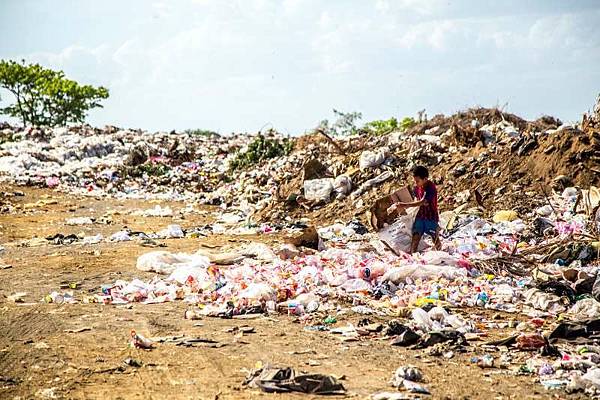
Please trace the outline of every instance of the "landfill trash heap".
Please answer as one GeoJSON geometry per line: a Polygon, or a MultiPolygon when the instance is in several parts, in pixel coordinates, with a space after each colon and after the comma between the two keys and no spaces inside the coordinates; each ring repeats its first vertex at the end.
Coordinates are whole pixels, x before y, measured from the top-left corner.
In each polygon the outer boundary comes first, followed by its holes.
{"type": "MultiPolygon", "coordinates": [[[[549,195],[548,204],[534,209],[528,223],[511,210],[498,210],[492,219],[483,218],[477,208],[448,210],[440,215],[444,227],[442,252],[425,248],[423,252],[412,255],[383,246],[377,233],[369,232],[356,222],[319,227],[320,248],[314,249],[285,244],[271,246],[260,243],[250,243],[234,249],[200,249],[193,254],[151,251],[139,256],[136,265],[141,278],[106,283],[97,294],[79,296],[72,293],[52,293],[46,301],[97,303],[110,305],[147,304],[180,301],[190,304],[183,317],[187,319],[216,318],[251,318],[267,314],[286,314],[294,317],[308,330],[338,335],[345,341],[358,341],[376,337],[389,338],[390,345],[427,350],[431,355],[451,358],[454,351],[464,351],[470,340],[486,337],[485,331],[501,327],[500,322],[464,317],[478,309],[518,316],[523,314],[528,320],[512,326],[515,335],[486,345],[510,348],[498,361],[488,354],[473,360],[482,368],[509,368],[519,358],[529,373],[536,373],[545,387],[600,394],[600,346],[596,345],[600,332],[600,189],[593,187],[586,191],[570,187],[561,192],[549,195]],[[358,325],[334,326],[336,318],[349,312],[366,316],[358,325]],[[369,316],[402,318],[389,320],[385,325],[371,322],[369,316]]],[[[405,379],[401,383],[409,390],[428,390],[405,379]]]]}
{"type": "MultiPolygon", "coordinates": [[[[52,130],[3,128],[3,137],[23,137],[1,144],[0,171],[7,182],[47,186],[74,193],[123,198],[159,198],[220,205],[229,215],[233,210],[259,221],[290,221],[287,231],[303,231],[302,225],[290,224],[304,217],[316,224],[317,243],[247,244],[239,248],[201,249],[192,254],[153,250],[137,258],[138,279],[107,282],[95,295],[51,292],[45,302],[96,302],[108,305],[141,304],[183,301],[189,304],[184,319],[253,317],[268,314],[289,314],[311,331],[340,336],[345,342],[389,338],[390,345],[429,350],[432,355],[450,358],[500,323],[469,316],[485,310],[527,318],[514,327],[514,335],[487,345],[487,349],[509,348],[498,361],[488,354],[473,360],[482,368],[511,367],[511,359],[523,360],[516,373],[537,374],[544,387],[600,395],[600,202],[598,159],[600,154],[600,104],[577,125],[565,125],[547,116],[531,123],[495,109],[471,109],[450,117],[438,116],[401,131],[335,139],[320,131],[294,139],[294,149],[289,154],[265,159],[245,169],[232,171],[229,164],[256,141],[256,136],[236,135],[229,137],[171,133],[149,133],[111,128],[100,131],[85,126],[52,130]],[[441,192],[442,249],[434,252],[426,239],[420,253],[406,254],[406,237],[411,238],[411,211],[382,226],[366,216],[378,199],[403,187],[411,176],[405,174],[416,164],[428,165],[441,192]],[[337,317],[350,312],[366,316],[360,324],[335,327],[337,317]],[[369,322],[369,316],[388,317],[386,325],[369,322]],[[404,239],[385,243],[384,235],[404,239]]],[[[415,372],[406,369],[396,373],[394,385],[418,393],[428,392],[415,372]]],[[[249,380],[260,387],[273,370],[263,367],[249,380]]],[[[158,237],[180,238],[186,234],[176,225],[158,237]]],[[[132,331],[132,338],[138,347],[145,339],[132,331]]],[[[273,131],[267,135],[277,142],[285,138],[273,131]]],[[[74,219],[69,224],[87,224],[94,221],[74,219]]],[[[163,208],[144,212],[169,215],[163,208]]],[[[336,382],[325,377],[332,387],[342,390],[336,382]]],[[[276,389],[289,390],[290,381],[276,389]]]]}
{"type": "Polygon", "coordinates": [[[241,153],[249,149],[260,136],[276,144],[289,139],[272,130],[254,135],[234,134],[225,136],[184,132],[149,132],[111,127],[100,129],[84,126],[57,128],[14,128],[5,123],[0,130],[0,180],[26,185],[46,186],[73,193],[122,198],[149,198],[187,201],[228,207],[257,222],[290,221],[304,217],[330,222],[360,217],[376,198],[393,191],[410,181],[410,169],[417,164],[428,166],[441,194],[441,208],[451,209],[476,195],[491,209],[516,205],[516,211],[522,213],[539,203],[539,184],[551,185],[558,191],[570,186],[588,187],[600,183],[600,140],[598,111],[585,116],[580,124],[569,125],[549,116],[530,122],[496,109],[476,108],[447,117],[442,115],[420,122],[408,129],[379,133],[361,129],[356,136],[331,137],[320,130],[289,140],[294,150],[284,155],[274,153],[234,169],[241,153]]]}

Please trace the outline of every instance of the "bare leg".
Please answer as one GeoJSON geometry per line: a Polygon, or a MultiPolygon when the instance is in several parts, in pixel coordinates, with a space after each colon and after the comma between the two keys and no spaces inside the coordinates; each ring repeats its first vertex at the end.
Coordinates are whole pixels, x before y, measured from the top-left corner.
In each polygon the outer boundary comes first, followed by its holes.
{"type": "Polygon", "coordinates": [[[411,243],[411,247],[410,254],[416,253],[418,250],[419,244],[422,237],[422,235],[418,233],[413,233],[411,243]]]}
{"type": "Polygon", "coordinates": [[[433,240],[434,244],[434,248],[439,251],[440,250],[442,249],[442,246],[439,233],[440,233],[440,228],[438,227],[434,235],[433,240]]]}

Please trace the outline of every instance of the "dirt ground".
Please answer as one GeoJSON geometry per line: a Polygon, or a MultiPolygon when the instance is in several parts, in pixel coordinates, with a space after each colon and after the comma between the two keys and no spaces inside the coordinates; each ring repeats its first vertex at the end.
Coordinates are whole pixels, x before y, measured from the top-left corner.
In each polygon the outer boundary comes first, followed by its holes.
{"type": "MultiPolygon", "coordinates": [[[[469,359],[491,351],[480,347],[482,341],[472,341],[464,354],[457,351],[452,359],[432,356],[423,351],[394,347],[384,340],[369,338],[355,342],[344,342],[331,333],[306,331],[293,317],[279,316],[248,320],[207,318],[197,321],[183,319],[186,303],[178,302],[152,305],[48,304],[41,302],[44,296],[68,282],[80,282],[76,297],[100,292],[100,286],[121,279],[149,279],[154,275],[136,270],[135,261],[139,255],[152,250],[136,242],[59,245],[47,244],[31,247],[20,247],[15,244],[22,240],[60,233],[111,234],[126,226],[134,230],[157,231],[174,222],[188,228],[209,224],[214,215],[209,208],[206,215],[192,214],[184,218],[135,217],[127,214],[126,210],[151,208],[157,203],[146,201],[123,201],[70,196],[47,190],[0,186],[0,192],[24,191],[25,195],[7,200],[20,206],[17,212],[0,214],[0,244],[6,248],[0,259],[12,268],[0,269],[0,399],[58,398],[79,399],[251,399],[315,398],[319,396],[266,394],[242,386],[246,369],[251,369],[259,362],[295,367],[300,370],[344,376],[342,382],[348,391],[344,398],[367,398],[378,391],[395,391],[388,382],[397,366],[412,364],[422,368],[432,399],[509,399],[584,398],[544,389],[533,375],[517,375],[509,369],[481,369],[469,359]],[[147,336],[165,336],[185,334],[214,340],[218,343],[190,348],[162,342],[152,351],[128,349],[127,342],[132,328],[147,336]],[[108,210],[120,210],[121,214],[112,214],[113,223],[66,227],[64,219],[76,216],[103,216],[108,210]],[[240,336],[228,328],[250,324],[256,332],[240,336]],[[24,204],[36,202],[41,199],[56,199],[57,204],[24,208],[24,204]],[[6,297],[16,292],[27,292],[22,304],[12,302],[6,297]],[[142,366],[137,368],[123,364],[126,357],[141,361],[142,366]]],[[[169,251],[196,251],[201,244],[230,245],[248,240],[278,241],[278,237],[269,235],[252,238],[221,236],[164,240],[169,251]]],[[[338,317],[337,327],[355,323],[365,316],[348,314],[338,317]]],[[[507,331],[489,331],[489,337],[502,337],[507,331]]],[[[178,211],[184,204],[161,202],[178,211]]],[[[515,359],[524,360],[530,355],[522,352],[515,359]]],[[[500,314],[502,321],[516,316],[500,314]]],[[[484,317],[480,310],[469,310],[484,317]]]]}

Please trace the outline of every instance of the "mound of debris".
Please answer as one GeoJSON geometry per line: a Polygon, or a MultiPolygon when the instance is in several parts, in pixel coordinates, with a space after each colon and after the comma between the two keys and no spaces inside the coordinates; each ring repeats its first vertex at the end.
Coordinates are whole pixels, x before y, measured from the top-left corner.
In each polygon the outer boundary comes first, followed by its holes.
{"type": "Polygon", "coordinates": [[[517,116],[494,109],[476,108],[447,117],[439,115],[428,121],[422,121],[404,132],[396,131],[384,136],[367,136],[334,140],[316,133],[299,139],[298,152],[306,156],[302,169],[291,178],[283,180],[269,205],[259,213],[259,220],[279,220],[285,217],[297,218],[308,215],[317,221],[346,220],[364,215],[375,200],[411,183],[410,169],[417,164],[428,165],[441,193],[441,207],[447,209],[453,208],[469,200],[489,210],[509,207],[523,213],[546,202],[545,195],[552,189],[560,190],[573,185],[585,188],[600,183],[600,138],[596,114],[585,116],[581,125],[566,125],[552,117],[543,117],[530,123],[517,116]]]}
{"type": "Polygon", "coordinates": [[[577,125],[562,124],[560,120],[547,116],[531,122],[497,109],[474,108],[449,116],[438,115],[429,120],[422,120],[407,129],[402,128],[382,134],[361,130],[354,136],[332,137],[321,129],[297,138],[286,138],[273,130],[255,135],[235,134],[227,136],[190,132],[153,133],[109,127],[100,129],[83,126],[53,129],[35,128],[17,129],[4,124],[0,133],[5,142],[0,145],[0,175],[2,179],[26,185],[49,186],[74,193],[125,198],[157,198],[217,205],[233,209],[257,222],[291,222],[306,218],[325,224],[340,219],[364,218],[375,201],[411,183],[410,169],[417,164],[428,165],[440,192],[442,209],[452,209],[470,200],[488,211],[509,206],[522,214],[543,203],[550,188],[561,189],[570,186],[588,187],[600,183],[600,156],[599,105],[577,125]]]}

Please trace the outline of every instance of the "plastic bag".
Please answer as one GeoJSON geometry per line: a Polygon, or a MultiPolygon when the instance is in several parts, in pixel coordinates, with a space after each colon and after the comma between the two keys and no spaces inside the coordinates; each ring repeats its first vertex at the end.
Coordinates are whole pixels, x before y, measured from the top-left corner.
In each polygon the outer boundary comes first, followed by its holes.
{"type": "Polygon", "coordinates": [[[458,265],[458,259],[444,251],[427,251],[429,252],[423,253],[421,257],[426,264],[431,265],[445,265],[454,267],[458,265]]]}
{"type": "Polygon", "coordinates": [[[360,156],[359,162],[359,166],[361,170],[363,170],[376,167],[382,164],[385,160],[389,151],[387,147],[383,147],[375,151],[371,151],[367,150],[362,152],[360,156]]]}
{"type": "Polygon", "coordinates": [[[304,195],[307,200],[316,201],[329,201],[331,193],[333,190],[333,184],[334,180],[330,178],[325,178],[321,179],[308,180],[304,181],[304,195]]]}
{"type": "Polygon", "coordinates": [[[101,235],[103,234],[98,234],[94,236],[88,236],[84,237],[82,242],[84,245],[87,244],[95,244],[99,243],[104,240],[104,237],[101,235]]]}
{"type": "Polygon", "coordinates": [[[455,279],[459,277],[463,277],[467,275],[467,271],[462,268],[456,268],[448,266],[425,265],[417,264],[411,264],[392,268],[385,273],[382,278],[382,281],[388,281],[395,284],[404,283],[408,277],[413,280],[418,279],[426,280],[431,279],[435,279],[441,277],[448,279],[455,279]]]}
{"type": "Polygon", "coordinates": [[[238,297],[240,298],[257,301],[272,301],[276,300],[276,292],[272,287],[265,283],[250,283],[247,288],[239,292],[238,297]]]}
{"type": "Polygon", "coordinates": [[[449,315],[447,311],[443,308],[438,306],[431,308],[428,313],[431,320],[435,320],[437,321],[444,322],[445,320],[449,315]]]}
{"type": "Polygon", "coordinates": [[[76,217],[72,218],[67,218],[65,224],[68,225],[87,225],[92,224],[95,222],[89,217],[76,217]]]}
{"type": "Polygon", "coordinates": [[[183,266],[190,266],[196,268],[207,268],[210,262],[208,258],[200,255],[193,255],[182,253],[172,253],[164,251],[154,251],[142,255],[137,259],[136,268],[140,270],[149,272],[152,271],[161,274],[171,274],[177,268],[183,266]]]}
{"type": "Polygon", "coordinates": [[[157,233],[158,236],[162,238],[183,238],[185,235],[182,229],[179,225],[167,225],[169,226],[165,229],[157,233]]]}
{"type": "Polygon", "coordinates": [[[568,310],[568,314],[570,314],[574,320],[585,320],[596,319],[600,318],[600,302],[599,302],[592,298],[586,298],[578,301],[568,310]]]}
{"type": "Polygon", "coordinates": [[[115,242],[128,241],[132,240],[129,234],[129,232],[125,231],[118,231],[109,237],[109,241],[115,242]]]}
{"type": "Polygon", "coordinates": [[[352,185],[351,180],[348,176],[344,175],[339,175],[341,176],[336,177],[333,183],[333,188],[334,192],[338,195],[345,195],[349,194],[352,188],[352,185]]]}
{"type": "Polygon", "coordinates": [[[590,368],[581,378],[585,383],[586,381],[587,386],[590,387],[600,388],[600,368],[590,368]]]}
{"type": "Polygon", "coordinates": [[[412,230],[415,217],[418,211],[417,207],[406,209],[406,214],[399,216],[397,220],[389,226],[385,227],[378,232],[379,239],[386,244],[397,253],[401,252],[401,251],[409,253],[412,239],[412,230]]]}
{"type": "Polygon", "coordinates": [[[350,279],[343,283],[340,287],[341,288],[347,292],[351,292],[368,291],[372,289],[372,287],[370,283],[362,279],[350,279]]]}
{"type": "Polygon", "coordinates": [[[180,265],[174,269],[167,279],[167,281],[175,281],[180,284],[184,284],[191,278],[195,282],[201,286],[203,286],[202,283],[206,282],[210,279],[206,270],[203,264],[197,264],[192,263],[180,265]]]}
{"type": "Polygon", "coordinates": [[[424,310],[420,308],[416,308],[412,310],[412,317],[416,324],[419,328],[425,331],[430,331],[433,326],[433,322],[430,317],[428,313],[424,310]]]}
{"type": "Polygon", "coordinates": [[[544,292],[536,288],[529,288],[524,294],[526,302],[536,309],[556,314],[564,312],[566,308],[561,302],[561,300],[559,296],[549,293],[544,292]]]}

